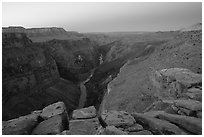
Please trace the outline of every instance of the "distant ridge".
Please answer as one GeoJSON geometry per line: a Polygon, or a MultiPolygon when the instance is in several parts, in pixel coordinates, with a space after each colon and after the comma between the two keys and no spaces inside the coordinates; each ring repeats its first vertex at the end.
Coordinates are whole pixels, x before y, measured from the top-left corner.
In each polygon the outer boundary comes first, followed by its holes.
{"type": "Polygon", "coordinates": [[[12,26],[8,27],[3,27],[2,30],[3,33],[24,33],[34,42],[39,42],[48,41],[54,39],[60,39],[64,40],[72,38],[78,38],[83,36],[83,35],[77,32],[71,31],[66,31],[65,29],[58,27],[51,27],[35,28],[26,28],[19,26],[12,26]]]}
{"type": "Polygon", "coordinates": [[[190,26],[180,29],[179,31],[189,31],[198,30],[202,30],[202,23],[197,23],[195,24],[194,24],[190,26]]]}

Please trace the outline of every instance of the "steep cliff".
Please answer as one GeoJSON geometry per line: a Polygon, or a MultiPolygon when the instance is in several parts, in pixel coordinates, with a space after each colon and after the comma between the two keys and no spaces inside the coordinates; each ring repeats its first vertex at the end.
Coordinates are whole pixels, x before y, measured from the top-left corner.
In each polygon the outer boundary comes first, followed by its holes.
{"type": "Polygon", "coordinates": [[[17,32],[18,33],[2,33],[2,37],[3,41],[2,42],[2,46],[3,48],[16,47],[22,47],[27,46],[33,42],[27,37],[25,33],[21,33],[17,32]]]}
{"type": "Polygon", "coordinates": [[[96,44],[88,39],[86,38],[82,38],[84,39],[76,40],[53,40],[42,44],[41,47],[48,51],[53,58],[56,62],[59,72],[61,77],[75,82],[85,80],[90,74],[91,69],[95,68],[99,63],[99,52],[96,44]]]}

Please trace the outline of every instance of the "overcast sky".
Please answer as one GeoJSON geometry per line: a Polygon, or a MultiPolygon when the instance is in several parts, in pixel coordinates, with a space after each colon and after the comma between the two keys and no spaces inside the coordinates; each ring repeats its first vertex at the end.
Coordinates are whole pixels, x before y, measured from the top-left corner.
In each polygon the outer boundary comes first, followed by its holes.
{"type": "Polygon", "coordinates": [[[147,31],[170,30],[176,30],[202,21],[202,3],[140,3],[136,2],[130,3],[39,3],[30,3],[2,3],[2,26],[22,26],[27,28],[36,27],[64,27],[67,31],[90,32],[100,32],[123,31],[147,31]]]}

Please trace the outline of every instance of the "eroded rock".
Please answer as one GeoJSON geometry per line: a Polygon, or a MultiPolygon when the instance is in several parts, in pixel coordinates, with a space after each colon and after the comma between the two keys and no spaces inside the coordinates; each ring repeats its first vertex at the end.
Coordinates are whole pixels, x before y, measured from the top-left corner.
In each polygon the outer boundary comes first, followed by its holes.
{"type": "Polygon", "coordinates": [[[2,125],[2,134],[5,135],[27,135],[31,133],[33,129],[38,123],[38,119],[39,115],[37,114],[28,114],[30,115],[23,116],[18,118],[3,122],[2,125]]]}
{"type": "Polygon", "coordinates": [[[183,128],[192,133],[197,134],[202,134],[202,120],[198,118],[191,117],[178,115],[169,114],[165,113],[167,114],[160,114],[157,116],[158,118],[166,120],[171,122],[172,123],[173,123],[183,128]]]}
{"type": "Polygon", "coordinates": [[[183,134],[187,134],[184,132],[178,127],[177,126],[166,121],[151,117],[141,114],[137,113],[133,113],[132,115],[138,123],[142,125],[146,129],[148,128],[152,133],[157,134],[165,134],[169,135],[174,134],[178,135],[183,134]]]}
{"type": "Polygon", "coordinates": [[[68,129],[68,125],[67,116],[62,114],[61,115],[57,115],[50,118],[46,120],[45,120],[38,125],[32,132],[33,135],[53,135],[58,134],[67,129],[68,129]]]}
{"type": "Polygon", "coordinates": [[[198,111],[202,110],[202,103],[201,102],[189,99],[188,100],[181,99],[173,101],[175,102],[175,106],[178,107],[180,107],[188,109],[194,111],[198,111]]]}
{"type": "Polygon", "coordinates": [[[187,69],[183,68],[172,68],[168,69],[164,69],[160,71],[162,74],[168,77],[171,77],[171,79],[174,79],[179,82],[183,84],[183,85],[190,86],[194,84],[197,84],[202,83],[202,75],[194,73],[191,71],[187,69]]]}
{"type": "Polygon", "coordinates": [[[48,106],[43,109],[41,115],[40,116],[45,119],[47,119],[54,116],[61,114],[67,114],[65,104],[62,102],[58,102],[53,104],[52,104],[48,106]]]}
{"type": "Polygon", "coordinates": [[[192,87],[201,85],[202,83],[202,75],[194,73],[191,71],[187,69],[183,68],[171,68],[169,69],[165,69],[158,71],[153,72],[150,76],[150,81],[151,79],[152,83],[156,88],[157,92],[156,96],[163,99],[163,98],[174,99],[180,98],[182,96],[186,93],[188,88],[192,88],[192,87]]]}
{"type": "Polygon", "coordinates": [[[135,123],[135,124],[131,126],[124,130],[130,132],[134,132],[143,130],[143,129],[142,125],[141,125],[137,123],[135,123]]]}

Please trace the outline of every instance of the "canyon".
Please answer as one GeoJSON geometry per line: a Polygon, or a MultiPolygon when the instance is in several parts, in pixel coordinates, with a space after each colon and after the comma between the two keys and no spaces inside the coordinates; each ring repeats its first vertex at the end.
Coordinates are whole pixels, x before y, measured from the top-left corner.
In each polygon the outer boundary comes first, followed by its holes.
{"type": "Polygon", "coordinates": [[[137,134],[146,134],[150,135],[155,134],[202,134],[202,96],[202,24],[200,23],[190,27],[176,31],[155,32],[93,33],[82,33],[67,31],[62,28],[32,28],[14,27],[2,28],[2,106],[3,134],[67,134],[71,135],[82,134],[101,134],[106,135],[114,134],[118,135],[137,134]],[[181,123],[188,123],[187,125],[181,123]]]}

